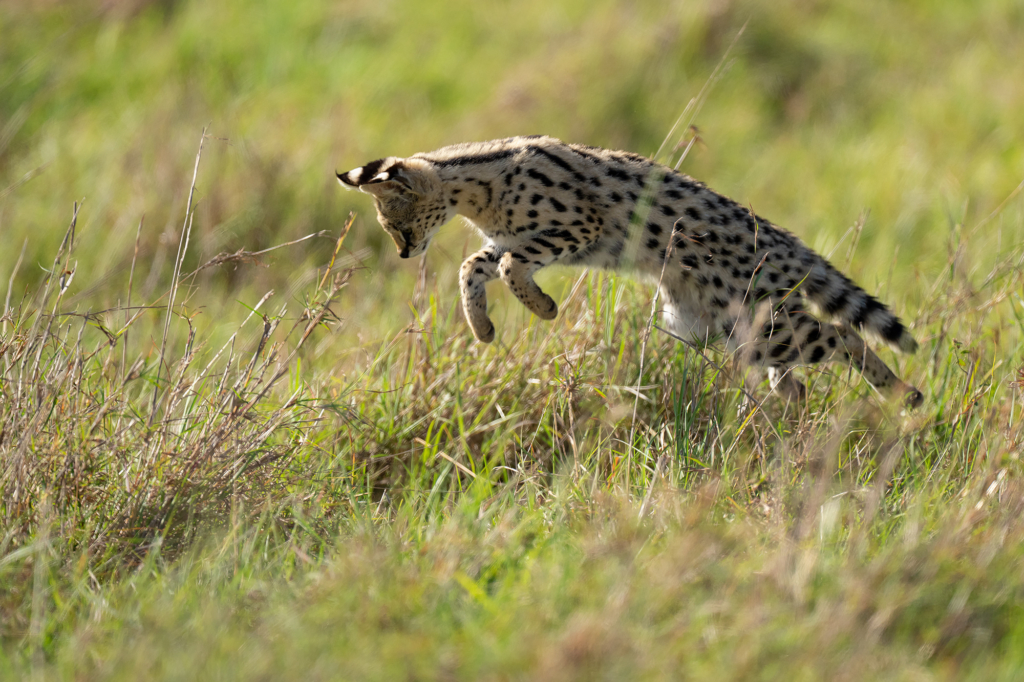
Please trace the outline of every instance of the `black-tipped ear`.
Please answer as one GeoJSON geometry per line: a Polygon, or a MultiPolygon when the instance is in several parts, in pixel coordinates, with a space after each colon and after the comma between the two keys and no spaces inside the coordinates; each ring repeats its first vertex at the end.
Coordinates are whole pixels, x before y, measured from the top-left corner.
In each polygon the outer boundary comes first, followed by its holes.
{"type": "Polygon", "coordinates": [[[386,159],[378,159],[358,168],[352,170],[346,173],[336,173],[339,182],[350,187],[358,187],[372,181],[378,173],[380,169],[385,163],[386,159]]]}
{"type": "Polygon", "coordinates": [[[420,169],[407,165],[406,160],[394,157],[374,161],[346,173],[336,173],[339,181],[343,186],[355,188],[378,197],[399,196],[409,199],[424,195],[430,189],[420,169]]]}

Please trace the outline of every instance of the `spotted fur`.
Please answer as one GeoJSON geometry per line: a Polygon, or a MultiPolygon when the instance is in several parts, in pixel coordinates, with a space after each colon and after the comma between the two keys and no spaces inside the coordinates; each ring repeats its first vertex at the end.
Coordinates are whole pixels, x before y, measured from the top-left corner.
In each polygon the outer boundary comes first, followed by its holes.
{"type": "Polygon", "coordinates": [[[837,360],[854,365],[877,388],[904,396],[910,406],[921,403],[921,392],[900,380],[864,343],[856,331],[866,333],[907,353],[918,345],[897,316],[794,236],[688,176],[631,153],[565,143],[543,135],[455,145],[405,158],[386,157],[337,176],[341,183],[373,195],[379,219],[404,259],[423,253],[442,225],[460,214],[485,237],[486,245],[463,262],[459,278],[465,315],[478,341],[492,342],[495,329],[486,312],[485,283],[499,277],[529,310],[543,319],[555,318],[558,304],[533,281],[536,271],[555,262],[621,271],[660,284],[665,324],[677,335],[705,342],[721,336],[753,366],[766,369],[774,390],[790,398],[804,391],[787,370],[794,365],[837,360]]]}

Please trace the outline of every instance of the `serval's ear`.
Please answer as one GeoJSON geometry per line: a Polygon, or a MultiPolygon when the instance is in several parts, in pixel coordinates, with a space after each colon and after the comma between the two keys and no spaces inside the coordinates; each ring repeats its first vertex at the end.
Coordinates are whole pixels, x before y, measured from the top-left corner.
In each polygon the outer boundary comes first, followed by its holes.
{"type": "Polygon", "coordinates": [[[338,179],[341,184],[347,188],[359,188],[360,186],[372,181],[375,177],[385,165],[389,165],[394,159],[379,159],[345,173],[336,173],[338,179]]]}
{"type": "Polygon", "coordinates": [[[339,182],[344,186],[352,187],[371,194],[382,197],[388,195],[401,195],[411,197],[420,193],[414,186],[413,172],[405,168],[401,160],[394,157],[377,160],[348,172],[337,174],[339,182]]]}

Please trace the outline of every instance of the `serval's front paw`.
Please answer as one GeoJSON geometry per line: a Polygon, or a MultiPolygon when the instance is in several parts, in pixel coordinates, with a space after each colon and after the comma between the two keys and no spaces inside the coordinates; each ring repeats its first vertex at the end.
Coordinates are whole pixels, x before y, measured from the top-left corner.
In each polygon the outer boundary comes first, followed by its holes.
{"type": "Polygon", "coordinates": [[[477,340],[483,343],[491,343],[495,336],[495,329],[493,324],[488,320],[485,326],[481,328],[474,328],[473,331],[477,340]]]}
{"type": "Polygon", "coordinates": [[[477,340],[483,343],[488,343],[492,342],[495,336],[495,328],[493,324],[486,314],[471,316],[467,315],[467,321],[473,333],[477,340]]]}
{"type": "Polygon", "coordinates": [[[557,316],[558,310],[557,304],[553,298],[541,292],[539,301],[537,301],[535,306],[530,308],[532,312],[542,319],[547,320],[552,320],[557,316]]]}
{"type": "Polygon", "coordinates": [[[908,385],[903,395],[903,406],[910,409],[915,409],[921,406],[924,400],[924,397],[922,392],[916,388],[908,385]]]}

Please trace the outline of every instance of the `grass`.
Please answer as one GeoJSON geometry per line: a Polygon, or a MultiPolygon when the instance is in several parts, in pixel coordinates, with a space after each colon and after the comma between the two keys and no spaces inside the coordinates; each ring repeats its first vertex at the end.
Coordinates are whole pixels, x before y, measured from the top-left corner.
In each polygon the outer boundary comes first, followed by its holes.
{"type": "Polygon", "coordinates": [[[293,678],[328,679],[1017,679],[1024,664],[1021,400],[1024,396],[1024,223],[1017,116],[1024,99],[1020,8],[1008,1],[971,9],[958,3],[782,3],[770,11],[743,2],[634,7],[626,2],[450,4],[296,2],[282,5],[135,2],[0,6],[0,286],[9,281],[0,327],[0,672],[9,677],[97,679],[293,678]],[[691,352],[650,326],[651,291],[608,273],[562,271],[541,282],[561,304],[557,320],[541,323],[497,287],[490,292],[499,337],[491,347],[474,343],[458,308],[455,271],[474,238],[452,224],[424,260],[400,263],[364,201],[333,186],[332,171],[458,141],[533,132],[653,154],[682,109],[723,65],[694,121],[700,131],[683,168],[794,231],[900,312],[923,347],[911,358],[885,357],[926,394],[923,409],[906,415],[839,370],[806,372],[810,399],[799,407],[768,399],[748,421],[735,416],[742,380],[729,356],[691,352]]]}

